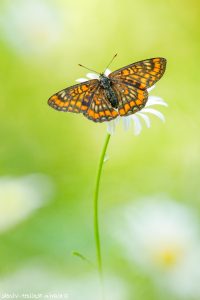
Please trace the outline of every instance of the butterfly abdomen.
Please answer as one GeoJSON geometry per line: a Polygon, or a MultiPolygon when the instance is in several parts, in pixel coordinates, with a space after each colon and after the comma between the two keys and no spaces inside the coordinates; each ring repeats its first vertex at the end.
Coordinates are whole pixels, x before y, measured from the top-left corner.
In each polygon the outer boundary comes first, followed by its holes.
{"type": "Polygon", "coordinates": [[[107,89],[105,89],[105,93],[107,97],[107,98],[111,104],[113,108],[118,108],[118,100],[115,93],[111,87],[107,89]]]}
{"type": "Polygon", "coordinates": [[[118,108],[118,100],[117,96],[112,88],[112,83],[110,79],[103,75],[100,76],[100,81],[101,85],[104,89],[106,97],[109,101],[113,108],[118,108]]]}

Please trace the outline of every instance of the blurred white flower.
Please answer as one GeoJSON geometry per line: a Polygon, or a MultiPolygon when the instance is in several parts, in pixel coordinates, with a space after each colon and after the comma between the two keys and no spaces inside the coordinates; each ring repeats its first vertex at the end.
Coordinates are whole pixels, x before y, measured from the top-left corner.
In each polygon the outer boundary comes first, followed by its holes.
{"type": "MultiPolygon", "coordinates": [[[[83,277],[76,278],[78,279],[69,281],[69,298],[76,300],[100,300],[102,299],[99,281],[97,278],[96,274],[90,274],[90,275],[83,277]]],[[[104,292],[105,298],[103,299],[121,300],[128,299],[128,292],[124,283],[119,279],[115,277],[105,276],[104,281],[104,292]]]]}
{"type": "MultiPolygon", "coordinates": [[[[150,121],[149,114],[151,114],[157,116],[160,120],[164,122],[165,121],[165,117],[164,116],[161,112],[154,108],[152,108],[152,106],[157,105],[159,105],[167,107],[168,105],[162,98],[155,96],[149,96],[146,104],[144,108],[141,110],[131,115],[124,117],[120,117],[120,116],[113,120],[108,122],[107,129],[108,133],[112,135],[115,131],[116,126],[119,122],[121,119],[123,123],[124,130],[128,130],[131,126],[131,124],[133,125],[134,133],[135,135],[139,135],[141,133],[142,127],[142,121],[144,122],[147,128],[150,128],[151,123],[150,121]]],[[[79,83],[87,81],[89,79],[99,79],[99,75],[97,74],[91,73],[87,73],[86,76],[88,78],[80,78],[75,81],[79,82],[79,83]]],[[[112,72],[108,69],[107,68],[104,74],[107,76],[112,72]]],[[[148,89],[147,88],[148,92],[155,88],[155,85],[148,89]]]]}
{"type": "MultiPolygon", "coordinates": [[[[34,264],[34,267],[30,265],[23,269],[19,270],[13,274],[6,277],[1,277],[0,296],[5,292],[9,294],[13,293],[17,295],[21,295],[25,293],[34,295],[42,295],[37,298],[43,299],[61,299],[84,300],[101,300],[101,294],[99,288],[99,281],[94,278],[97,278],[96,273],[90,273],[86,275],[80,275],[75,278],[67,276],[64,276],[44,266],[34,264]]],[[[108,276],[110,277],[106,277],[106,282],[105,289],[106,299],[121,300],[128,299],[126,290],[123,282],[120,280],[112,276],[108,276]]],[[[31,299],[34,297],[28,297],[31,299]]]]}
{"type": "Polygon", "coordinates": [[[155,279],[156,282],[182,298],[182,299],[192,297],[200,298],[200,271],[199,267],[200,261],[200,246],[199,223],[196,214],[191,210],[185,206],[168,200],[163,200],[158,198],[158,201],[150,201],[153,199],[147,199],[146,201],[142,201],[137,205],[127,207],[121,216],[120,229],[116,221],[113,230],[117,231],[116,237],[118,238],[127,251],[127,255],[132,259],[146,272],[155,279]]]}
{"type": "Polygon", "coordinates": [[[1,13],[1,20],[0,25],[2,29],[5,39],[17,50],[18,50],[24,54],[31,53],[42,54],[40,53],[46,54],[47,49],[49,51],[58,44],[58,43],[62,38],[62,25],[59,17],[54,6],[46,1],[31,0],[27,1],[23,0],[19,0],[15,1],[9,1],[1,13]]]}
{"type": "Polygon", "coordinates": [[[18,223],[26,218],[37,209],[42,206],[48,201],[50,196],[52,192],[52,184],[50,180],[47,176],[37,174],[33,174],[27,176],[18,178],[10,177],[1,177],[0,180],[0,233],[5,231],[13,227],[18,223]]]}

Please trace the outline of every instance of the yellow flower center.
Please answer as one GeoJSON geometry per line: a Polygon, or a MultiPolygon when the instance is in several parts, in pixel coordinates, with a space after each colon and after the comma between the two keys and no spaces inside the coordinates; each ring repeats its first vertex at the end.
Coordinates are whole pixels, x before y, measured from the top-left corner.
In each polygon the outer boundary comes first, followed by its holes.
{"type": "Polygon", "coordinates": [[[181,257],[182,253],[181,249],[180,248],[175,246],[170,246],[172,247],[168,247],[160,249],[154,254],[154,260],[157,265],[163,268],[169,268],[175,266],[178,262],[181,257]]]}

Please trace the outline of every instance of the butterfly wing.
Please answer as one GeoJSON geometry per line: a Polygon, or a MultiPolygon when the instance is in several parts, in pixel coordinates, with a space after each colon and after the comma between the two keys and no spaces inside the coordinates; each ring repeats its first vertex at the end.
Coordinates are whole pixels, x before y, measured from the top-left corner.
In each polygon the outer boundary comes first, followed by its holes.
{"type": "Polygon", "coordinates": [[[114,119],[119,115],[117,111],[112,107],[106,96],[105,91],[101,86],[98,86],[98,87],[93,96],[90,106],[86,112],[84,112],[84,116],[91,120],[95,122],[99,122],[110,121],[114,119]]]}
{"type": "Polygon", "coordinates": [[[99,80],[95,79],[94,80],[90,80],[67,88],[60,91],[49,98],[48,103],[50,106],[57,110],[66,112],[81,113],[86,117],[91,120],[95,122],[99,122],[110,121],[118,116],[118,112],[115,111],[107,99],[103,88],[101,88],[99,84],[99,80]]]}
{"type": "Polygon", "coordinates": [[[166,64],[166,59],[162,58],[153,58],[151,59],[143,60],[124,67],[113,72],[108,76],[112,82],[112,87],[116,94],[118,98],[118,109],[120,116],[124,116],[132,114],[140,110],[144,107],[146,103],[148,98],[148,94],[147,89],[155,84],[163,75],[165,70],[166,64]]]}
{"type": "Polygon", "coordinates": [[[117,82],[113,83],[112,88],[117,96],[118,100],[118,111],[120,116],[125,116],[130,115],[140,110],[144,107],[146,103],[148,98],[148,94],[147,90],[142,90],[123,82],[117,82]]]}
{"type": "Polygon", "coordinates": [[[100,80],[95,79],[91,80],[75,85],[62,90],[50,97],[48,101],[48,104],[55,109],[60,111],[78,113],[84,113],[87,111],[91,104],[91,102],[96,90],[98,89],[99,81],[100,80]]]}
{"type": "Polygon", "coordinates": [[[109,78],[111,78],[113,82],[121,82],[126,83],[133,86],[138,89],[144,90],[154,85],[163,75],[165,71],[166,65],[166,59],[164,58],[151,58],[153,59],[148,59],[131,64],[115,71],[110,74],[109,73],[109,78]]]}

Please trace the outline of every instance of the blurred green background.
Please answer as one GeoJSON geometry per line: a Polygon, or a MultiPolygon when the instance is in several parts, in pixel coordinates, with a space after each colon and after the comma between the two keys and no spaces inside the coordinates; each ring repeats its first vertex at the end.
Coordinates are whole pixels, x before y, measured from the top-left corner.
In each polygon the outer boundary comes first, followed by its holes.
{"type": "MultiPolygon", "coordinates": [[[[105,224],[105,218],[119,206],[149,195],[164,194],[199,210],[199,173],[200,168],[199,151],[200,147],[199,130],[200,121],[199,106],[199,54],[200,50],[199,37],[199,1],[191,0],[149,1],[145,0],[137,1],[89,1],[67,1],[9,1],[3,0],[0,4],[1,23],[0,56],[1,123],[0,140],[1,176],[20,177],[35,173],[45,174],[53,182],[54,190],[47,205],[39,209],[22,222],[3,232],[0,237],[1,277],[9,276],[31,262],[44,265],[61,276],[75,277],[90,272],[91,266],[70,254],[75,249],[95,261],[95,252],[93,236],[93,190],[99,157],[106,133],[106,125],[93,123],[80,115],[59,113],[47,106],[47,100],[53,93],[75,83],[75,79],[85,76],[86,70],[77,66],[80,63],[97,70],[102,71],[113,55],[118,52],[117,57],[110,68],[113,70],[139,60],[159,56],[165,57],[168,62],[165,75],[152,93],[163,98],[169,104],[168,108],[160,107],[166,118],[165,125],[153,115],[151,129],[144,128],[140,136],[136,137],[131,131],[124,132],[120,124],[111,139],[108,150],[109,160],[104,167],[100,193],[101,224],[105,224]],[[28,4],[33,7],[29,10],[28,4]]],[[[102,244],[105,270],[114,274],[124,280],[128,286],[129,294],[128,299],[170,299],[167,293],[157,290],[149,277],[144,274],[134,265],[132,269],[124,258],[123,254],[110,237],[103,225],[102,234],[102,244]],[[130,295],[134,285],[134,298],[130,295]]]]}

